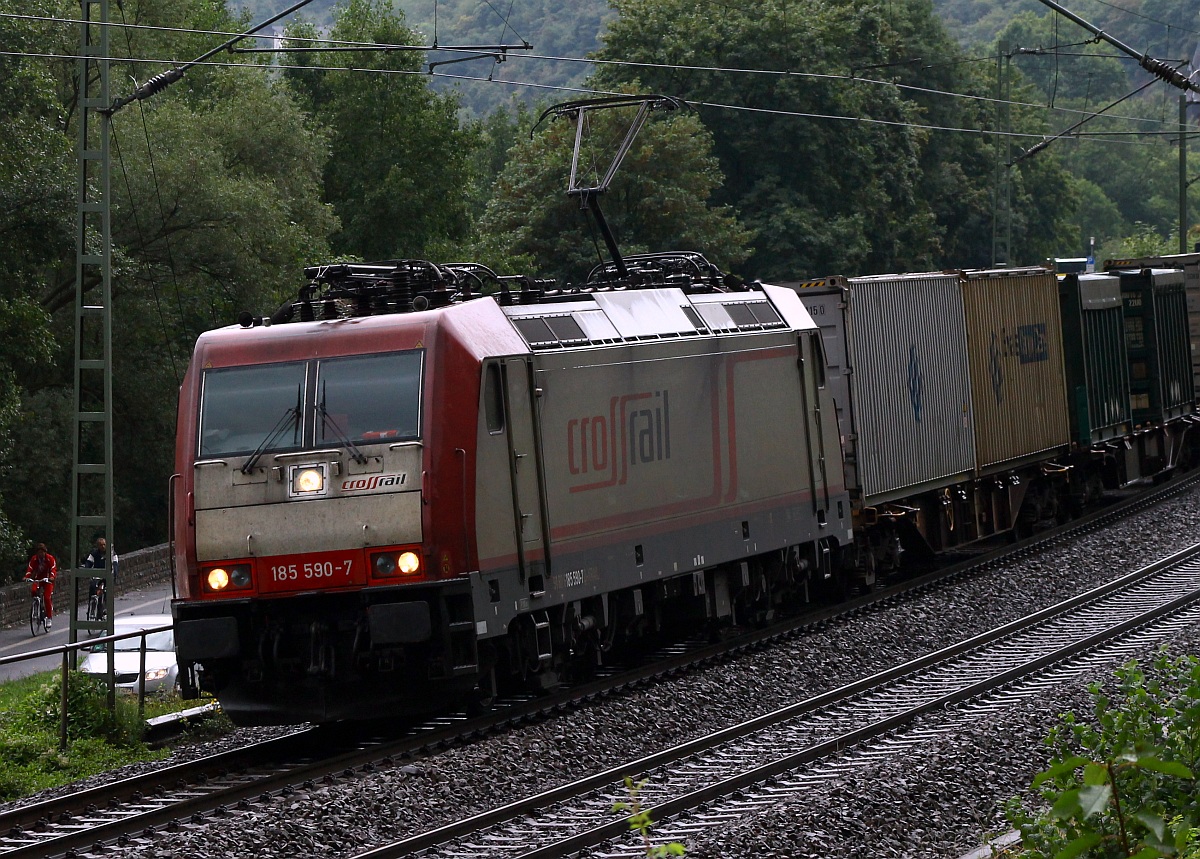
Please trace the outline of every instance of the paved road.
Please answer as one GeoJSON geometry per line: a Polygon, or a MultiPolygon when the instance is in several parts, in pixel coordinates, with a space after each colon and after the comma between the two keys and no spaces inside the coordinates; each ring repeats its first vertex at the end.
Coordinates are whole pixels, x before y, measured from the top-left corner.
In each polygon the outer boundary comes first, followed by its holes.
{"type": "MultiPolygon", "coordinates": [[[[39,634],[36,638],[32,637],[27,624],[0,629],[0,658],[68,644],[68,618],[64,612],[54,617],[54,626],[49,634],[39,634]]],[[[171,586],[168,582],[119,595],[115,601],[115,613],[117,617],[150,614],[170,614],[171,586]]],[[[43,671],[60,669],[61,665],[61,655],[53,655],[0,666],[0,682],[43,671]]],[[[86,598],[86,587],[82,594],[86,598]]]]}

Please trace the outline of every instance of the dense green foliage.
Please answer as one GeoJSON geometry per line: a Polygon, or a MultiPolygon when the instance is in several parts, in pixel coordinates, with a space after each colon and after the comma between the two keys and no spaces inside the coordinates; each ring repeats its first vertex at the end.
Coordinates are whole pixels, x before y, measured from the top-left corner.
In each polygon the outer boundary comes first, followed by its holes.
{"type": "MultiPolygon", "coordinates": [[[[163,540],[166,481],[173,467],[174,399],[194,339],[202,330],[231,321],[240,309],[272,306],[292,290],[300,266],[328,254],[328,238],[338,223],[321,197],[328,134],[301,110],[298,98],[268,70],[197,66],[179,84],[115,114],[110,131],[114,161],[112,180],[115,475],[118,552],[163,540]]],[[[74,222],[76,110],[74,64],[42,57],[0,57],[0,93],[23,134],[0,154],[0,199],[6,200],[0,237],[10,269],[0,322],[5,334],[0,351],[0,501],[10,523],[0,530],[0,578],[20,574],[31,541],[46,541],[65,567],[70,544],[69,530],[75,232],[74,222]]],[[[235,30],[245,25],[216,3],[144,1],[113,9],[113,18],[165,29],[118,29],[111,44],[115,56],[191,59],[213,46],[214,36],[186,31],[235,30]]],[[[25,50],[70,56],[79,48],[76,27],[2,19],[0,28],[22,37],[25,50]]],[[[110,70],[115,98],[162,67],[115,61],[110,70]]],[[[77,17],[78,6],[46,0],[39,6],[0,0],[0,10],[77,17]]]]}
{"type": "Polygon", "coordinates": [[[0,801],[8,801],[48,788],[64,784],[135,761],[157,759],[165,756],[166,752],[149,750],[142,742],[136,700],[120,697],[115,711],[108,710],[106,685],[103,679],[77,673],[70,673],[68,687],[68,747],[60,752],[61,690],[58,673],[48,673],[0,684],[0,759],[5,763],[0,769],[0,801]]]}
{"type": "MultiPolygon", "coordinates": [[[[1180,171],[1177,137],[1180,91],[1151,78],[1130,58],[1109,45],[1091,43],[1091,33],[1040,8],[1005,19],[1003,26],[979,51],[1001,52],[1013,85],[1019,87],[1021,101],[1041,106],[1047,131],[1064,136],[1049,147],[1061,158],[1081,199],[1076,220],[1078,232],[1073,244],[1081,253],[1095,237],[1098,259],[1119,255],[1116,249],[1125,238],[1148,228],[1165,238],[1173,235],[1166,250],[1178,252],[1180,171]]],[[[1110,25],[1110,32],[1129,46],[1175,62],[1189,58],[1200,37],[1200,3],[1183,3],[1168,12],[1150,1],[1125,13],[1076,8],[1096,23],[1110,25]],[[1180,25],[1189,20],[1196,31],[1181,40],[1180,25]]]]}
{"type": "MultiPolygon", "coordinates": [[[[421,56],[410,52],[353,52],[292,55],[293,64],[327,69],[354,68],[355,72],[291,69],[286,74],[318,122],[331,130],[330,155],[324,167],[324,194],[342,224],[332,239],[334,253],[376,259],[435,256],[443,245],[465,238],[469,224],[463,191],[469,180],[468,167],[474,143],[470,131],[459,127],[454,99],[430,92],[425,78],[417,74],[421,56]]],[[[414,36],[395,15],[373,0],[351,0],[343,9],[330,39],[385,44],[413,44],[414,36]]],[[[294,35],[312,37],[317,34],[309,27],[295,27],[294,35]]]]}
{"type": "MultiPolygon", "coordinates": [[[[1197,46],[1200,15],[1200,3],[1195,0],[1129,0],[1119,4],[1101,0],[1074,0],[1061,5],[1133,48],[1165,59],[1188,60],[1197,46]]],[[[991,44],[1014,17],[1014,4],[997,0],[934,0],[938,13],[945,21],[953,37],[965,45],[991,44]]],[[[1059,27],[1063,43],[1082,41],[1089,36],[1064,20],[1059,27]]],[[[1032,11],[1044,16],[1049,10],[1039,3],[1022,4],[1018,12],[1032,11]]]]}
{"type": "MultiPolygon", "coordinates": [[[[413,32],[407,44],[461,46],[517,46],[498,62],[493,53],[481,53],[469,61],[461,62],[470,52],[437,51],[423,58],[427,70],[430,63],[451,63],[435,67],[432,85],[439,92],[456,92],[467,112],[482,118],[501,108],[511,108],[514,104],[546,99],[550,88],[581,88],[591,68],[583,62],[563,62],[554,58],[583,58],[597,48],[606,22],[614,15],[607,0],[575,0],[569,3],[540,0],[501,4],[464,0],[396,0],[393,6],[402,11],[413,32]]],[[[314,0],[299,13],[323,31],[333,25],[337,14],[338,0],[314,0]]],[[[234,5],[249,10],[254,21],[264,20],[279,11],[269,0],[242,0],[234,5]]],[[[569,91],[560,93],[563,98],[571,97],[569,91]]]]}
{"type": "Polygon", "coordinates": [[[1031,812],[1017,799],[1009,804],[1009,817],[1022,833],[1022,856],[1035,859],[1084,855],[1092,857],[1119,857],[1200,856],[1200,795],[1195,774],[1200,772],[1200,660],[1190,656],[1172,660],[1162,653],[1147,670],[1132,662],[1118,671],[1114,697],[1093,685],[1094,711],[1090,720],[1068,714],[1047,740],[1057,756],[1049,768],[1035,779],[1033,787],[1047,811],[1031,812]]]}
{"type": "MultiPolygon", "coordinates": [[[[991,191],[993,152],[980,133],[993,123],[980,102],[912,92],[901,87],[907,80],[938,90],[980,91],[987,81],[972,78],[925,1],[909,0],[876,7],[835,0],[797,5],[785,0],[743,7],[688,0],[621,0],[601,56],[650,64],[654,67],[605,66],[600,82],[638,80],[648,89],[694,99],[714,137],[717,156],[727,182],[715,200],[734,206],[754,233],[755,253],[748,266],[759,276],[783,278],[839,272],[854,274],[985,264],[991,262],[991,191]],[[946,61],[931,70],[907,61],[930,54],[946,61]],[[745,74],[709,70],[733,67],[768,70],[745,74]],[[934,125],[963,131],[930,131],[917,126],[934,125]]],[[[1014,262],[1035,262],[1052,253],[1066,234],[1074,199],[1066,177],[1050,156],[1015,171],[1015,208],[1027,216],[1014,222],[1014,262]]]]}
{"type": "MultiPolygon", "coordinates": [[[[51,319],[38,300],[54,275],[57,248],[70,241],[70,219],[64,216],[73,198],[74,177],[70,161],[71,143],[61,132],[64,121],[54,73],[44,62],[6,57],[0,58],[0,97],[5,105],[6,141],[0,148],[0,256],[7,268],[4,288],[0,289],[0,565],[0,583],[25,553],[21,517],[11,514],[35,488],[21,486],[22,470],[17,467],[15,434],[38,415],[30,413],[27,385],[52,365],[60,349],[51,329],[51,319]]],[[[50,25],[28,21],[4,21],[2,25],[8,51],[40,51],[54,30],[50,25]]],[[[44,1],[19,4],[21,11],[31,14],[54,12],[55,4],[44,1]]],[[[0,11],[16,10],[18,5],[12,0],[1,0],[0,11]]]]}

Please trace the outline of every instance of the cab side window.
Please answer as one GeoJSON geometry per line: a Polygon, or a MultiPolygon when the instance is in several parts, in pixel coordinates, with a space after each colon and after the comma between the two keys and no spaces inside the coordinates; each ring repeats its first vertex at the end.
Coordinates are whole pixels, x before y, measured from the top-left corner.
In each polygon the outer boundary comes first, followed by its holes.
{"type": "Polygon", "coordinates": [[[500,365],[496,363],[491,363],[486,366],[484,400],[485,398],[485,415],[489,434],[498,434],[504,431],[505,427],[504,402],[504,395],[500,365]]]}

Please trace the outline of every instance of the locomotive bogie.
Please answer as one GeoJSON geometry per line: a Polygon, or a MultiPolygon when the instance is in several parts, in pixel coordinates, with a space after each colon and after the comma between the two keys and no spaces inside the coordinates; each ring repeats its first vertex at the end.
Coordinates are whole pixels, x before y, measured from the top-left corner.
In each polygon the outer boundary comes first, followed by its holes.
{"type": "Polygon", "coordinates": [[[283,599],[236,600],[218,605],[190,603],[177,617],[177,650],[181,663],[202,662],[202,671],[194,672],[201,688],[219,696],[223,707],[235,722],[246,725],[416,715],[462,702],[478,684],[479,667],[469,593],[464,582],[363,590],[351,592],[306,592],[283,599]]]}

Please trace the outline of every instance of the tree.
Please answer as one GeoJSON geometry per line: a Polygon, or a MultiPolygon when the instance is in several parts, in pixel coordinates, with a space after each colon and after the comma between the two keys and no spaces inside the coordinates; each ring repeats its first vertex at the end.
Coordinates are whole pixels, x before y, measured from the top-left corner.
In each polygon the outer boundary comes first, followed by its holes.
{"type": "MultiPolygon", "coordinates": [[[[910,126],[919,116],[894,87],[848,79],[852,71],[868,78],[867,69],[893,60],[898,36],[876,9],[831,3],[812,4],[801,13],[789,2],[773,0],[750,8],[675,0],[621,0],[619,19],[611,25],[602,57],[664,66],[636,71],[650,90],[726,107],[700,109],[714,136],[716,153],[727,181],[717,201],[736,207],[754,233],[756,250],[749,267],[759,277],[793,277],[839,272],[864,273],[927,265],[937,248],[934,219],[915,197],[923,132],[910,126]],[[683,69],[675,66],[770,70],[762,75],[683,69]]],[[[624,65],[604,68],[601,82],[626,79],[634,72],[624,65]]]]}
{"type": "MultiPolygon", "coordinates": [[[[708,202],[721,181],[720,173],[710,151],[711,137],[694,115],[687,114],[661,119],[652,118],[641,130],[608,191],[599,203],[624,255],[650,251],[695,250],[704,253],[712,263],[725,267],[736,266],[747,257],[749,236],[728,206],[710,206],[708,202]]],[[[552,274],[562,282],[580,283],[592,266],[608,258],[598,233],[577,199],[566,195],[575,134],[573,122],[557,119],[520,144],[510,153],[479,226],[485,238],[476,249],[484,261],[504,269],[509,260],[530,261],[537,273],[552,274]]],[[[635,107],[594,113],[589,140],[609,143],[584,156],[586,169],[605,171],[635,107]]]]}
{"type": "MultiPolygon", "coordinates": [[[[112,543],[122,551],[165,539],[166,484],[172,470],[176,391],[195,336],[206,328],[232,322],[238,310],[272,308],[295,289],[301,265],[328,257],[327,236],[338,223],[320,199],[321,170],[327,152],[324,132],[307,118],[287,84],[266,68],[247,61],[234,68],[196,67],[181,82],[114,115],[111,133],[114,160],[112,176],[115,479],[117,532],[112,543]]],[[[10,230],[12,259],[29,259],[25,281],[58,356],[69,356],[74,335],[74,125],[78,121],[73,62],[30,58],[22,60],[45,80],[43,109],[23,108],[17,117],[53,145],[57,160],[44,159],[43,172],[60,163],[61,186],[49,183],[38,203],[49,213],[45,226],[10,230]]],[[[69,358],[55,367],[15,368],[24,413],[11,432],[11,470],[0,474],[0,495],[9,501],[8,516],[23,531],[55,545],[64,560],[69,543],[72,378],[69,358]]],[[[147,29],[113,27],[112,51],[129,57],[179,61],[194,58],[223,39],[202,31],[236,32],[245,21],[208,0],[129,0],[113,10],[113,22],[136,21],[147,29]]],[[[77,29],[49,28],[26,50],[69,56],[77,51],[77,29]]],[[[153,66],[114,60],[111,73],[114,97],[128,93],[130,78],[145,79],[153,66]]],[[[77,17],[65,3],[58,17],[77,17]]]]}
{"type": "MultiPolygon", "coordinates": [[[[953,93],[991,92],[986,73],[967,71],[926,0],[907,0],[875,7],[839,0],[819,0],[799,10],[784,0],[742,7],[687,0],[619,0],[620,18],[611,25],[602,58],[655,64],[654,68],[605,67],[600,84],[627,81],[636,73],[650,89],[704,104],[700,112],[714,136],[717,156],[727,180],[716,201],[734,206],[753,230],[756,250],[749,264],[757,276],[790,278],[833,273],[861,274],[989,263],[995,152],[982,133],[995,124],[982,102],[903,88],[910,85],[953,93]]],[[[1063,176],[1051,173],[1049,188],[1026,183],[1030,199],[1070,208],[1072,198],[1063,176]]]]}
{"type": "MultiPolygon", "coordinates": [[[[289,62],[312,68],[288,70],[287,77],[305,97],[313,117],[330,129],[330,156],[324,171],[324,195],[342,222],[332,239],[334,253],[370,259],[435,256],[439,250],[466,237],[471,222],[466,205],[475,135],[458,124],[456,98],[432,93],[421,70],[419,53],[365,51],[287,55],[289,62]]],[[[330,38],[387,45],[417,45],[417,38],[404,24],[403,17],[382,0],[350,0],[340,11],[330,38]]],[[[312,25],[288,29],[292,39],[316,37],[312,25]]]]}
{"type": "MultiPolygon", "coordinates": [[[[0,583],[22,571],[28,548],[21,508],[27,496],[38,491],[37,485],[23,484],[14,478],[21,470],[15,457],[16,433],[30,413],[28,387],[30,380],[51,369],[59,351],[50,328],[50,318],[37,301],[46,284],[47,267],[57,261],[56,249],[71,233],[69,208],[73,192],[70,145],[63,133],[64,121],[54,74],[44,62],[19,54],[41,52],[53,34],[52,24],[26,19],[2,19],[0,29],[8,53],[0,58],[0,100],[5,106],[5,144],[0,149],[0,258],[6,262],[5,285],[0,295],[0,583]]],[[[49,17],[64,11],[52,0],[31,3],[0,0],[0,12],[49,17]]]]}
{"type": "Polygon", "coordinates": [[[1095,683],[1088,688],[1095,701],[1090,719],[1067,713],[1045,741],[1056,755],[1049,768],[1036,777],[1032,786],[1044,811],[1035,814],[1017,797],[1005,806],[1010,821],[1020,829],[1022,841],[1016,855],[1025,859],[1080,856],[1125,857],[1200,856],[1200,839],[1194,827],[1200,807],[1195,774],[1200,769],[1200,663],[1192,656],[1171,659],[1164,647],[1148,667],[1129,662],[1117,671],[1115,694],[1095,683]]]}

